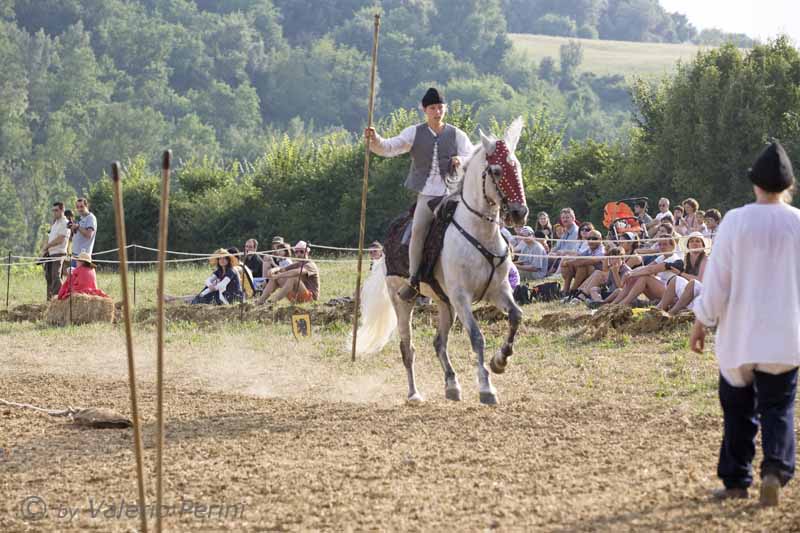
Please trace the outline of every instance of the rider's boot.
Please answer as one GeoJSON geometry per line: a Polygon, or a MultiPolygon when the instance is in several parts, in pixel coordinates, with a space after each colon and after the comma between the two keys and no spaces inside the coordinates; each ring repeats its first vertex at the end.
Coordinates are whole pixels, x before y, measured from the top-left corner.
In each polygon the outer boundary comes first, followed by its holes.
{"type": "Polygon", "coordinates": [[[419,295],[419,279],[417,275],[415,275],[409,280],[409,284],[404,287],[398,291],[398,295],[400,299],[406,302],[411,302],[415,300],[419,295]]]}

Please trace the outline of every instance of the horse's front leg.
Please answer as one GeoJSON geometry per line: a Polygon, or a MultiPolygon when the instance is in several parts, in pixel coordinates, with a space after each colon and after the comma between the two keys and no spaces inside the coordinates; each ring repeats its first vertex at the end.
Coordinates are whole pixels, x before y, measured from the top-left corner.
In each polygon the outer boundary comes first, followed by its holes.
{"type": "Polygon", "coordinates": [[[509,331],[505,343],[490,361],[490,369],[496,374],[502,374],[506,370],[508,359],[513,353],[513,345],[517,332],[522,320],[522,310],[516,303],[510,290],[503,288],[490,299],[495,306],[508,314],[509,322],[509,331]]]}
{"type": "Polygon", "coordinates": [[[492,405],[497,404],[497,397],[496,390],[491,383],[489,371],[486,368],[484,359],[485,341],[484,337],[472,312],[471,303],[471,299],[468,295],[460,294],[454,303],[458,315],[462,323],[468,332],[472,348],[477,356],[477,374],[479,389],[480,402],[487,405],[492,405]]]}

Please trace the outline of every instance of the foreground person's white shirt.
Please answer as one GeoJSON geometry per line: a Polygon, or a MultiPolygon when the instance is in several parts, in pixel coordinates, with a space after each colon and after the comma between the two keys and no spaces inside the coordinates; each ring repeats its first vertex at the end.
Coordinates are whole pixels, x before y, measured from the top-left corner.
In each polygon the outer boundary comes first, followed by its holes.
{"type": "Polygon", "coordinates": [[[743,386],[752,381],[752,369],[774,374],[782,373],[800,365],[800,210],[780,202],[780,204],[750,204],[727,213],[717,233],[704,277],[702,293],[694,306],[695,317],[707,326],[717,325],[715,350],[722,374],[732,386],[743,386]]]}

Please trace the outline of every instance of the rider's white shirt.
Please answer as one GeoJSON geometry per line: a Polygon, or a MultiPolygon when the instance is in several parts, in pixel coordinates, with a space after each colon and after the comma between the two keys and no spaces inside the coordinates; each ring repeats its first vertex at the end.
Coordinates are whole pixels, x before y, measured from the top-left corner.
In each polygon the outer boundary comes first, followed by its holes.
{"type": "MultiPolygon", "coordinates": [[[[376,133],[371,146],[371,151],[383,157],[393,157],[407,153],[411,150],[415,139],[417,127],[416,125],[404,129],[398,136],[387,139],[383,139],[376,133]]],[[[443,196],[449,193],[440,172],[439,165],[434,163],[438,160],[438,145],[434,145],[434,149],[430,173],[421,194],[428,196],[443,196]]],[[[456,143],[457,155],[463,168],[465,162],[473,153],[474,147],[466,134],[456,127],[456,143]]],[[[436,133],[430,130],[435,137],[436,133]]]]}

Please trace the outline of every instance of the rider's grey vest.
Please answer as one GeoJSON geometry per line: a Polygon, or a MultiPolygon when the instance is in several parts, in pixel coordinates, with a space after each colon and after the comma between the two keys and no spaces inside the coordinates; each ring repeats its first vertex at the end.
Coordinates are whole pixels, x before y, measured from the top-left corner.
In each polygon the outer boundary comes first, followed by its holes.
{"type": "Polygon", "coordinates": [[[450,174],[450,166],[452,157],[457,156],[456,128],[448,124],[437,138],[426,124],[420,124],[416,130],[414,142],[410,151],[412,162],[408,177],[405,183],[406,187],[419,193],[423,190],[428,179],[433,161],[433,154],[434,146],[438,141],[438,161],[440,173],[443,179],[450,174]]]}

